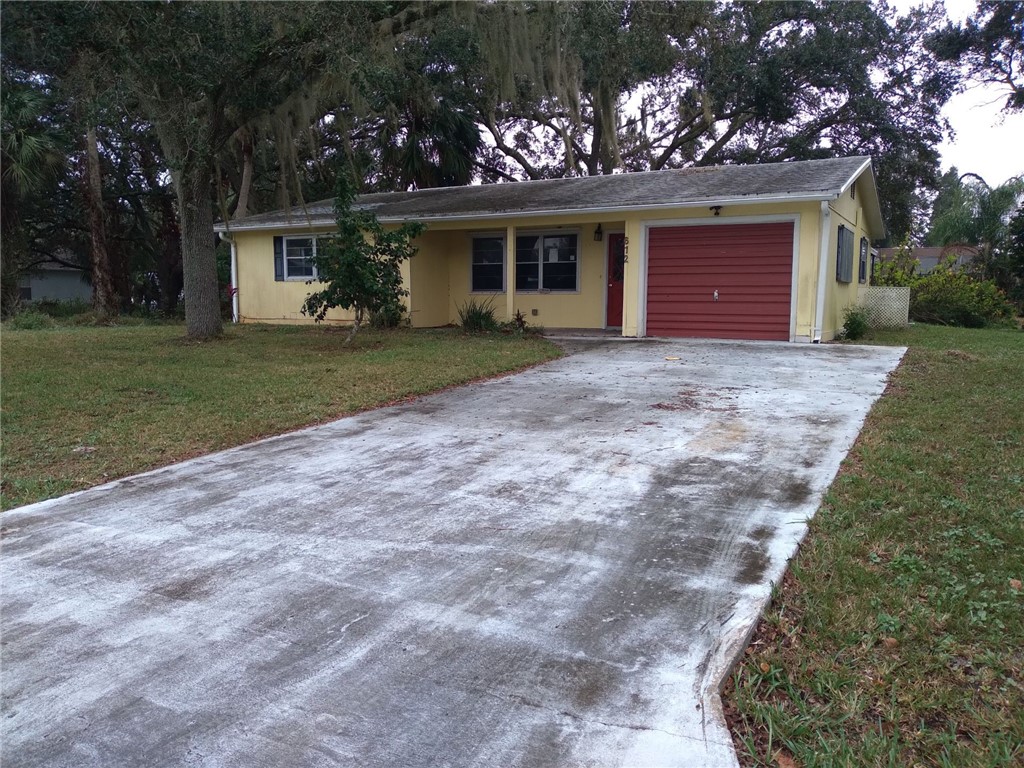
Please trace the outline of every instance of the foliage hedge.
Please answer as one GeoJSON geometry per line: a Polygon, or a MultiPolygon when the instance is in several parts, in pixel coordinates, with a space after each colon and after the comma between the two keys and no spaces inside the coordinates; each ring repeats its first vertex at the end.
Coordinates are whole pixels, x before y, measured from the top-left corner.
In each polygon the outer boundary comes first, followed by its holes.
{"type": "Polygon", "coordinates": [[[907,286],[911,287],[910,320],[936,324],[977,328],[1004,323],[1016,316],[1015,307],[994,281],[977,278],[956,266],[954,258],[949,258],[926,275],[915,274],[920,263],[911,257],[909,245],[905,243],[892,259],[879,264],[872,281],[874,285],[907,286]]]}
{"type": "Polygon", "coordinates": [[[977,328],[1000,324],[1011,319],[1015,315],[1014,307],[993,281],[976,279],[963,272],[939,267],[932,272],[914,279],[911,284],[910,316],[912,320],[936,324],[977,328]]]}

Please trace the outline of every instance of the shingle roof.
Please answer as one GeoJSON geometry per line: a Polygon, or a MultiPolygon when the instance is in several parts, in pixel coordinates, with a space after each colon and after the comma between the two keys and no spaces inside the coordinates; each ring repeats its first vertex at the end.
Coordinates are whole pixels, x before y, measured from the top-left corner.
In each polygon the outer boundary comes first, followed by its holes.
{"type": "MultiPolygon", "coordinates": [[[[718,166],[531,181],[360,195],[355,207],[372,210],[383,223],[410,220],[439,221],[576,211],[638,209],[795,199],[829,199],[838,196],[870,162],[870,157],[853,157],[753,165],[718,166]]],[[[328,225],[334,223],[332,199],[305,206],[252,216],[231,222],[231,230],[328,225]]],[[[216,230],[225,231],[225,224],[219,223],[216,230]]]]}

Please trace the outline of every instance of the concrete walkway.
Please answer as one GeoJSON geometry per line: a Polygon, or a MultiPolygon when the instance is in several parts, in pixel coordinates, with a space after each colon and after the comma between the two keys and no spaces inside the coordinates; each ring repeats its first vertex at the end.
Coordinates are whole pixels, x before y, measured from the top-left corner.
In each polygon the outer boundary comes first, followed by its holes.
{"type": "Polygon", "coordinates": [[[2,762],[12,766],[733,766],[731,739],[720,718],[716,688],[778,577],[903,349],[758,343],[674,342],[597,342],[581,343],[576,354],[525,373],[462,388],[221,453],[7,513],[2,517],[2,762]]]}

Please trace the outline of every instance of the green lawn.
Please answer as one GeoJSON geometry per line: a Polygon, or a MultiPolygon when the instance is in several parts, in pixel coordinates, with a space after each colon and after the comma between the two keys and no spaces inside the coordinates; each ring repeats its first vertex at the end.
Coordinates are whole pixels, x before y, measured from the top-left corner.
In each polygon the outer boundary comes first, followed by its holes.
{"type": "Polygon", "coordinates": [[[975,330],[917,326],[902,332],[877,333],[865,343],[909,345],[910,350],[885,395],[874,407],[858,442],[824,500],[801,549],[724,696],[743,765],[800,766],[1024,766],[1024,431],[1024,333],[1012,330],[975,330]]]}
{"type": "Polygon", "coordinates": [[[313,327],[241,326],[230,328],[222,339],[205,343],[185,343],[181,325],[2,331],[2,503],[4,509],[55,496],[191,457],[450,386],[523,368],[558,356],[557,348],[540,338],[496,334],[472,336],[457,330],[417,331],[363,331],[349,348],[341,346],[346,330],[313,327]]]}

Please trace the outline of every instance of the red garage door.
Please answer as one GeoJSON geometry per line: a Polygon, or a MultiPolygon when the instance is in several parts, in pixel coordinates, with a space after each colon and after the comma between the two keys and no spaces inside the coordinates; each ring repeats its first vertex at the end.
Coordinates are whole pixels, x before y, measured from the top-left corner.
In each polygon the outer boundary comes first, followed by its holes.
{"type": "Polygon", "coordinates": [[[790,326],[793,241],[793,223],[667,227],[649,229],[647,291],[647,335],[656,336],[789,340],[790,326]]]}

